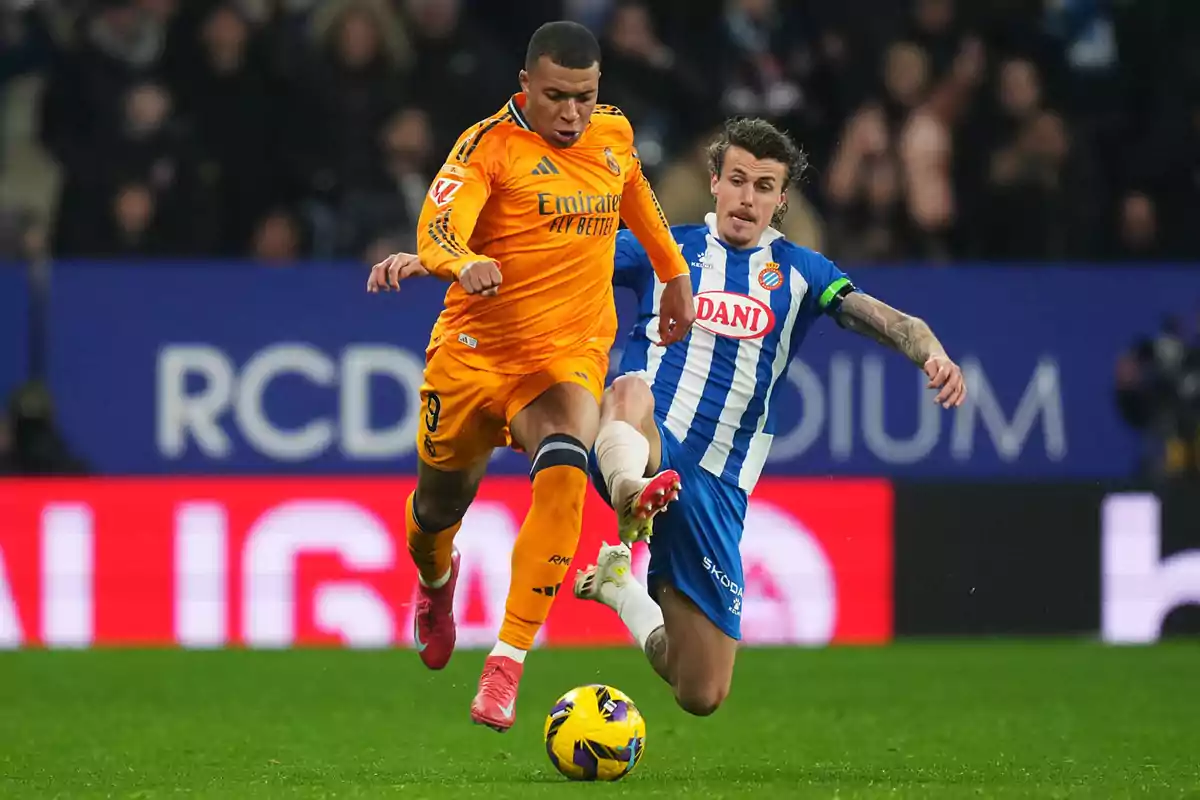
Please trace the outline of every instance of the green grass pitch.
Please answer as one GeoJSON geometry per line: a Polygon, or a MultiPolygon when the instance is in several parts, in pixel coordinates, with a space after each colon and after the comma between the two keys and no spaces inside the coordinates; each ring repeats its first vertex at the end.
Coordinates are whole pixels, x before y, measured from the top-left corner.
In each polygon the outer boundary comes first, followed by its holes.
{"type": "Polygon", "coordinates": [[[677,797],[718,798],[1151,798],[1200,797],[1200,648],[1195,643],[1122,650],[1079,643],[909,643],[879,649],[745,650],[739,658],[733,694],[712,718],[686,717],[634,650],[539,651],[529,657],[515,728],[504,736],[469,724],[468,711],[483,653],[459,651],[444,673],[426,673],[412,652],[292,651],[270,652],[89,651],[0,653],[0,797],[5,798],[406,798],[677,797]],[[630,693],[648,719],[647,753],[634,773],[616,784],[569,784],[552,769],[541,743],[544,716],[557,696],[575,685],[605,682],[630,693]]]}

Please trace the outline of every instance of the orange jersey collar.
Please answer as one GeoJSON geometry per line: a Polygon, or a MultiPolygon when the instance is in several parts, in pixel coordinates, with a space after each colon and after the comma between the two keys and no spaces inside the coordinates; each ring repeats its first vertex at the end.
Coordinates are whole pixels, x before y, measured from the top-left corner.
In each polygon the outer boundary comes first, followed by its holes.
{"type": "MultiPolygon", "coordinates": [[[[511,114],[515,123],[526,131],[534,132],[532,128],[525,117],[524,109],[528,99],[526,92],[520,92],[512,95],[504,110],[508,113],[511,114]]],[[[590,120],[576,143],[583,138],[592,127],[590,120]]]]}
{"type": "Polygon", "coordinates": [[[528,131],[533,131],[525,118],[524,109],[527,98],[525,92],[519,92],[511,97],[507,105],[507,111],[513,116],[514,120],[519,126],[528,131]]]}

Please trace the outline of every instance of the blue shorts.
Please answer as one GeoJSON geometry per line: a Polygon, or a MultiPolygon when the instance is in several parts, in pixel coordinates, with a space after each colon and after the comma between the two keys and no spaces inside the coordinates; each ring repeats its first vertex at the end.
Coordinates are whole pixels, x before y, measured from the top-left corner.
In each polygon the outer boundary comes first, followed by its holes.
{"type": "MultiPolygon", "coordinates": [[[[748,503],[746,492],[701,468],[698,457],[686,449],[661,423],[658,427],[662,454],[660,470],[673,469],[680,475],[682,489],[679,498],[655,518],[653,535],[649,542],[651,557],[648,574],[651,585],[663,580],[692,600],[714,625],[731,638],[739,641],[744,584],[740,545],[748,503]]],[[[589,463],[593,483],[607,504],[612,504],[593,450],[589,463]]]]}

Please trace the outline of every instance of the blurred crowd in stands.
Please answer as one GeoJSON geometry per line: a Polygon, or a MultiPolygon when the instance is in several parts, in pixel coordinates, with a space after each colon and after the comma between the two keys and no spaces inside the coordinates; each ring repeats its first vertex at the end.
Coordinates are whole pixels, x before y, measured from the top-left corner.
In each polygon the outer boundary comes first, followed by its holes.
{"type": "MultiPolygon", "coordinates": [[[[697,222],[711,207],[703,147],[728,115],[765,115],[795,135],[815,165],[790,197],[785,233],[844,262],[949,261],[1197,261],[1200,253],[1200,0],[296,0],[7,0],[0,12],[0,259],[226,257],[286,266],[313,259],[359,262],[413,246],[413,227],[431,177],[460,131],[494,112],[514,93],[528,35],[546,19],[573,18],[595,29],[605,47],[600,101],[619,105],[634,123],[640,154],[672,222],[697,222]]],[[[1117,401],[1128,422],[1146,433],[1148,473],[1200,468],[1200,330],[1174,319],[1118,361],[1117,401]]],[[[16,393],[0,426],[0,472],[74,472],[84,469],[55,433],[51,401],[37,383],[16,393]]]]}
{"type": "Polygon", "coordinates": [[[43,382],[31,381],[14,390],[4,406],[0,406],[0,478],[13,475],[33,476],[82,475],[89,473],[89,465],[74,453],[57,425],[52,398],[43,382]]]}
{"type": "Polygon", "coordinates": [[[3,174],[15,164],[0,162],[0,255],[45,250],[56,257],[229,256],[287,265],[311,257],[361,260],[411,244],[414,220],[431,176],[460,130],[497,110],[515,89],[527,36],[545,19],[574,18],[594,27],[605,49],[600,100],[620,106],[634,122],[640,150],[671,221],[695,221],[711,207],[701,147],[726,115],[765,115],[790,130],[811,154],[812,170],[791,202],[786,233],[843,261],[951,260],[1188,260],[1200,254],[1200,3],[1192,0],[629,0],[10,0],[0,15],[0,89],[37,84],[3,107],[6,120],[25,114],[57,188],[45,209],[30,209],[3,174]]]}
{"type": "Polygon", "coordinates": [[[1159,331],[1138,341],[1118,358],[1116,376],[1116,398],[1118,407],[1125,421],[1142,435],[1143,449],[1139,470],[1142,475],[1158,478],[1168,478],[1181,475],[1200,477],[1200,309],[1189,316],[1178,316],[1165,319],[1159,331]]]}

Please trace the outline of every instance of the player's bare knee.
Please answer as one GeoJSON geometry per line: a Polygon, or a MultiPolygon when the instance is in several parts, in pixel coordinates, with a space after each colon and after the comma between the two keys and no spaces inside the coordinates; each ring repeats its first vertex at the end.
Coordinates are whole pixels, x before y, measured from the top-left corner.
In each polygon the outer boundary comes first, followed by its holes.
{"type": "Polygon", "coordinates": [[[429,533],[447,529],[458,523],[464,516],[474,496],[474,487],[462,487],[440,486],[433,489],[428,489],[418,484],[414,497],[414,517],[419,527],[429,533]]]}
{"type": "Polygon", "coordinates": [[[612,418],[635,423],[648,412],[653,412],[653,396],[647,383],[639,377],[632,375],[622,375],[615,379],[610,387],[606,404],[611,410],[612,418]]]}
{"type": "Polygon", "coordinates": [[[428,532],[435,532],[447,529],[461,521],[474,498],[486,469],[486,460],[462,470],[444,471],[433,468],[420,461],[418,468],[418,479],[413,501],[415,521],[420,528],[428,532]]]}
{"type": "Polygon", "coordinates": [[[678,705],[686,712],[695,716],[708,716],[712,714],[721,706],[728,694],[728,686],[714,681],[705,681],[689,685],[686,681],[675,686],[675,695],[678,705]]]}
{"type": "Polygon", "coordinates": [[[510,430],[514,439],[526,452],[533,453],[548,438],[555,435],[567,435],[583,443],[586,448],[590,448],[595,438],[599,424],[600,412],[593,394],[582,386],[572,383],[560,383],[553,386],[514,416],[510,424],[510,430]]]}
{"type": "Polygon", "coordinates": [[[620,420],[642,429],[648,421],[653,422],[654,399],[649,387],[645,381],[635,375],[623,375],[614,380],[607,392],[604,401],[602,415],[604,421],[620,420]]]}

